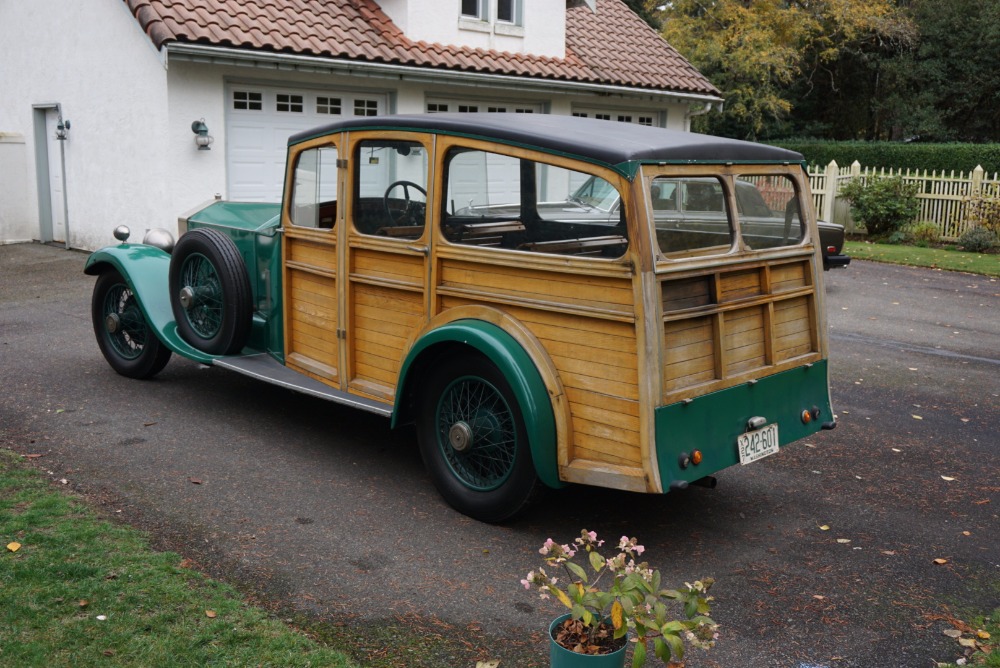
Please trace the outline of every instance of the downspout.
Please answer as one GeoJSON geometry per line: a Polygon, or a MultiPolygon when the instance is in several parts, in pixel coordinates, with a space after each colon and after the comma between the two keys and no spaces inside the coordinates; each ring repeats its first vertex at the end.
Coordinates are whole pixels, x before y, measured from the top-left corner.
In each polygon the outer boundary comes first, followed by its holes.
{"type": "Polygon", "coordinates": [[[689,105],[688,110],[685,114],[685,130],[690,132],[691,120],[694,117],[706,114],[713,110],[714,106],[719,105],[717,110],[721,113],[723,108],[724,102],[717,102],[709,101],[702,104],[701,107],[697,109],[693,106],[689,105]]]}
{"type": "Polygon", "coordinates": [[[65,151],[65,145],[71,122],[63,120],[60,107],[59,113],[56,137],[60,144],[60,153],[62,177],[63,204],[64,214],[65,238],[65,249],[69,251],[71,247],[70,240],[70,228],[68,202],[68,192],[65,151]]]}

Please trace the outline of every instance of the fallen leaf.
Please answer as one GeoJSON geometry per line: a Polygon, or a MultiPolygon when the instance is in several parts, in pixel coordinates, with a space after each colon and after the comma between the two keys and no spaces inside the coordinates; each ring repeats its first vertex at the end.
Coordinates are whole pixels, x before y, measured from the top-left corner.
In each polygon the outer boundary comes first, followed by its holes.
{"type": "Polygon", "coordinates": [[[152,426],[157,424],[157,422],[146,422],[148,423],[144,423],[143,426],[146,427],[152,426]]]}
{"type": "Polygon", "coordinates": [[[978,630],[977,629],[976,634],[980,639],[990,639],[991,635],[990,633],[984,630],[978,630]]]}
{"type": "Polygon", "coordinates": [[[891,550],[885,550],[887,551],[882,551],[883,554],[890,556],[895,556],[896,552],[891,550]]]}
{"type": "Polygon", "coordinates": [[[961,422],[966,423],[967,423],[971,420],[968,418],[960,418],[961,422]]]}
{"type": "Polygon", "coordinates": [[[942,475],[941,478],[946,481],[948,481],[950,482],[955,480],[955,478],[953,477],[946,476],[942,475]]]}
{"type": "Polygon", "coordinates": [[[60,483],[64,485],[68,484],[68,480],[65,478],[61,478],[59,481],[60,483]]]}
{"type": "Polygon", "coordinates": [[[916,368],[910,367],[909,370],[912,371],[918,371],[918,368],[916,368]]]}
{"type": "Polygon", "coordinates": [[[831,528],[827,525],[823,525],[818,528],[823,531],[827,531],[831,528]]]}
{"type": "Polygon", "coordinates": [[[825,600],[826,597],[821,595],[813,595],[813,598],[819,600],[825,600]]]}
{"type": "Polygon", "coordinates": [[[917,415],[912,415],[913,418],[917,420],[921,420],[923,419],[921,416],[917,415]]]}
{"type": "Polygon", "coordinates": [[[206,610],[205,613],[208,618],[215,618],[217,617],[217,613],[213,610],[206,610]]]}
{"type": "Polygon", "coordinates": [[[902,450],[897,448],[891,448],[892,451],[897,453],[902,452],[902,450]]]}
{"type": "Polygon", "coordinates": [[[977,644],[975,639],[969,638],[959,638],[958,641],[961,646],[971,648],[975,648],[977,644]]]}
{"type": "Polygon", "coordinates": [[[21,548],[21,544],[17,542],[12,542],[7,545],[7,550],[11,552],[15,552],[19,550],[21,548]]]}
{"type": "Polygon", "coordinates": [[[983,500],[972,502],[976,505],[981,505],[985,504],[990,503],[991,499],[987,499],[983,500]]]}
{"type": "Polygon", "coordinates": [[[190,558],[185,558],[177,565],[181,568],[185,568],[185,569],[193,567],[193,562],[190,558]]]}
{"type": "Polygon", "coordinates": [[[103,651],[103,655],[110,657],[115,655],[115,651],[111,649],[108,649],[103,651]]]}
{"type": "Polygon", "coordinates": [[[962,534],[962,535],[967,536],[971,536],[971,532],[967,531],[963,531],[962,534]]]}
{"type": "Polygon", "coordinates": [[[190,482],[197,485],[203,484],[203,480],[196,478],[189,478],[189,482],[190,482]]]}
{"type": "Polygon", "coordinates": [[[488,661],[478,661],[475,668],[497,668],[500,664],[500,660],[492,660],[488,661]]]}
{"type": "Polygon", "coordinates": [[[942,565],[948,563],[948,559],[939,558],[937,558],[933,560],[933,564],[934,563],[938,565],[942,565]]]}
{"type": "Polygon", "coordinates": [[[100,621],[104,621],[108,618],[104,615],[99,615],[95,617],[97,618],[96,619],[100,621]]]}
{"type": "Polygon", "coordinates": [[[944,635],[951,638],[956,639],[961,637],[962,633],[959,629],[947,629],[943,631],[944,635]]]}
{"type": "Polygon", "coordinates": [[[81,600],[78,602],[78,606],[82,608],[86,607],[89,605],[89,601],[85,600],[81,600]]]}
{"type": "Polygon", "coordinates": [[[34,459],[39,458],[43,456],[42,454],[30,454],[26,455],[27,460],[28,459],[34,459]]]}
{"type": "Polygon", "coordinates": [[[842,544],[846,544],[851,542],[851,539],[848,539],[841,538],[837,539],[837,542],[842,544]]]}

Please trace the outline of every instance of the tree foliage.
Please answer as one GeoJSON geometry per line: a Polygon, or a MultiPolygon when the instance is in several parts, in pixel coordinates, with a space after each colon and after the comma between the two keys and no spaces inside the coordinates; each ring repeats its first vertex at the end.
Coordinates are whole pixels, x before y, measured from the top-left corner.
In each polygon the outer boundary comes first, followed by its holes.
{"type": "Polygon", "coordinates": [[[724,114],[706,117],[707,130],[719,134],[754,139],[772,134],[785,126],[799,99],[837,94],[840,83],[835,76],[839,64],[852,59],[862,62],[881,51],[909,47],[917,37],[914,25],[892,0],[675,0],[664,7],[664,37],[722,90],[726,101],[724,114]]]}

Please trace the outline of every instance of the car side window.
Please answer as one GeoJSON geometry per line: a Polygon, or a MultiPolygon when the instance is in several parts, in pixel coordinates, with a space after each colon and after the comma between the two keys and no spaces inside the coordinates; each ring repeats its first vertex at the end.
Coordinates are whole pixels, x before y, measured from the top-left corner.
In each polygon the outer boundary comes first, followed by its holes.
{"type": "Polygon", "coordinates": [[[337,148],[332,146],[325,146],[306,150],[299,154],[295,168],[292,189],[290,217],[294,226],[324,229],[331,229],[335,226],[337,205],[337,148]]]}
{"type": "Polygon", "coordinates": [[[745,244],[752,249],[762,249],[796,245],[802,242],[804,235],[803,217],[800,211],[798,195],[795,182],[786,175],[744,175],[736,178],[736,195],[741,233],[745,244]]]}
{"type": "Polygon", "coordinates": [[[715,252],[724,253],[731,249],[734,239],[723,181],[714,177],[674,177],[660,176],[653,179],[650,186],[650,198],[657,241],[662,253],[668,256],[691,254],[703,255],[715,252]]]}
{"type": "Polygon", "coordinates": [[[425,227],[427,195],[427,153],[422,144],[415,141],[378,139],[360,141],[355,150],[353,221],[355,227],[361,234],[409,240],[417,239],[422,236],[425,227]]]}
{"type": "Polygon", "coordinates": [[[480,150],[452,149],[446,157],[446,195],[441,229],[449,243],[536,253],[612,258],[622,257],[629,245],[620,192],[608,181],[600,177],[539,161],[480,150]]]}

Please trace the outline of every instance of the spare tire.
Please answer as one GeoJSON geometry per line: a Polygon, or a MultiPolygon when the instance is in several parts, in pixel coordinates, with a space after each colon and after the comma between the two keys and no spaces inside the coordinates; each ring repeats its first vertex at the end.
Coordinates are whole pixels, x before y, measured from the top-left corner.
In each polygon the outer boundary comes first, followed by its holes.
{"type": "Polygon", "coordinates": [[[188,343],[206,353],[218,355],[234,354],[240,352],[248,340],[252,322],[252,293],[246,266],[236,245],[229,237],[214,229],[199,228],[190,231],[181,236],[172,253],[169,270],[169,285],[171,305],[180,335],[188,343]]]}

